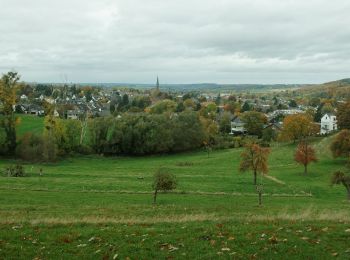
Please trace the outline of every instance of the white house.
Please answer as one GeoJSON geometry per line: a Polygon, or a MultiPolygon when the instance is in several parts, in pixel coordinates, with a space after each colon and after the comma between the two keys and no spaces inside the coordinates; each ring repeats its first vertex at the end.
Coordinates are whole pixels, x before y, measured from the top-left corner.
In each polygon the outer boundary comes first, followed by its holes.
{"type": "Polygon", "coordinates": [[[53,113],[54,117],[59,117],[59,114],[57,110],[55,109],[53,113]]]}
{"type": "Polygon", "coordinates": [[[21,100],[27,100],[29,98],[24,94],[23,93],[20,97],[21,100]]]}
{"type": "Polygon", "coordinates": [[[244,128],[244,124],[238,116],[236,116],[231,122],[231,133],[229,134],[242,134],[246,133],[246,129],[244,128]]]}
{"type": "Polygon", "coordinates": [[[327,134],[333,131],[337,130],[337,123],[336,116],[331,114],[325,114],[321,119],[321,125],[320,134],[327,134]]]}

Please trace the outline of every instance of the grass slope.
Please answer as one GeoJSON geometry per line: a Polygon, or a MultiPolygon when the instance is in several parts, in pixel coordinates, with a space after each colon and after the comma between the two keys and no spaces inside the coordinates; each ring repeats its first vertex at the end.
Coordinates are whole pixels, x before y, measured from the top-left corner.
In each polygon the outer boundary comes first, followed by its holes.
{"type": "MultiPolygon", "coordinates": [[[[314,144],[321,160],[316,164],[311,164],[308,177],[302,174],[303,168],[293,161],[294,145],[277,145],[272,148],[269,177],[258,178],[264,185],[263,207],[257,207],[257,197],[254,190],[252,173],[238,173],[241,149],[214,151],[208,159],[205,152],[198,152],[164,156],[103,158],[95,156],[70,158],[56,164],[36,165],[26,164],[28,178],[0,178],[0,258],[21,258],[58,259],[75,258],[134,259],[173,258],[177,259],[250,258],[278,259],[287,254],[289,259],[311,258],[326,259],[336,256],[345,259],[350,258],[350,204],[346,200],[344,187],[330,187],[329,179],[332,172],[344,166],[344,160],[333,160],[328,152],[330,138],[315,139],[314,144]],[[154,171],[161,166],[167,167],[177,176],[179,183],[178,188],[174,193],[160,194],[157,205],[152,204],[151,184],[154,171]],[[43,178],[38,176],[40,166],[44,172],[43,178]]],[[[1,169],[14,161],[0,161],[1,169]]]]}
{"type": "Polygon", "coordinates": [[[21,136],[26,133],[29,132],[37,134],[41,134],[43,130],[44,124],[44,118],[33,115],[32,115],[21,114],[17,116],[20,118],[20,124],[18,125],[17,132],[18,135],[21,136]]]}

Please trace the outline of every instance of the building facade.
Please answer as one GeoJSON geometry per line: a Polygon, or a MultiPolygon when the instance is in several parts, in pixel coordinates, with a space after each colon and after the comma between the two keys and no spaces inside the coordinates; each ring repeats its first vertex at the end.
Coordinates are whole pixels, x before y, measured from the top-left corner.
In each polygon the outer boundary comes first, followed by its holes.
{"type": "Polygon", "coordinates": [[[327,134],[333,131],[337,130],[337,123],[336,116],[331,114],[325,114],[321,119],[321,125],[320,134],[327,134]]]}

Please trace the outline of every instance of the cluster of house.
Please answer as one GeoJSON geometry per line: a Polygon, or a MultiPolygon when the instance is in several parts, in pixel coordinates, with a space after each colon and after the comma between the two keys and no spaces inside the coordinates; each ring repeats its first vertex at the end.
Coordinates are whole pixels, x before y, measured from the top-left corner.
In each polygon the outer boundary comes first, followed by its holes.
{"type": "Polygon", "coordinates": [[[64,107],[69,108],[60,110],[55,109],[54,116],[59,117],[70,119],[77,119],[81,116],[87,114],[94,116],[105,116],[109,114],[109,105],[101,102],[102,97],[98,97],[92,96],[90,101],[86,101],[86,97],[79,98],[74,95],[68,97],[62,98],[58,98],[54,99],[50,97],[46,97],[42,95],[34,101],[32,99],[31,101],[24,95],[22,95],[19,101],[14,108],[17,112],[21,113],[34,115],[39,116],[44,116],[45,114],[44,107],[41,105],[43,101],[56,105],[56,107],[64,107]]]}
{"type": "MultiPolygon", "coordinates": [[[[276,131],[280,131],[282,129],[283,123],[284,122],[275,122],[275,118],[279,115],[290,115],[294,114],[303,113],[303,111],[301,110],[295,109],[292,109],[288,110],[277,110],[267,115],[268,121],[269,123],[264,126],[264,128],[271,128],[276,131]]],[[[320,134],[323,135],[328,134],[332,132],[337,130],[337,120],[335,115],[331,114],[326,114],[321,118],[320,127],[320,134]]],[[[243,121],[241,120],[239,116],[236,116],[232,119],[231,124],[231,134],[235,135],[239,135],[246,134],[247,130],[245,129],[243,121]]]]}

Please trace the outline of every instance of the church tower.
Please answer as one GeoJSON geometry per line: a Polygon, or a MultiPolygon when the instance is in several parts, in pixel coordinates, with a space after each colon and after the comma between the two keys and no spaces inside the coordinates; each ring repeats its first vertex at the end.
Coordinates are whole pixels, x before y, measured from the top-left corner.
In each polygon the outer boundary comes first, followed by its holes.
{"type": "Polygon", "coordinates": [[[157,75],[156,89],[159,90],[159,79],[157,75]]]}

